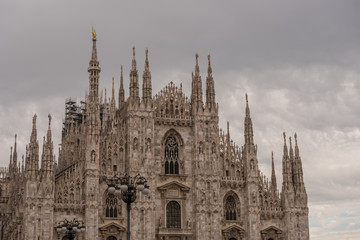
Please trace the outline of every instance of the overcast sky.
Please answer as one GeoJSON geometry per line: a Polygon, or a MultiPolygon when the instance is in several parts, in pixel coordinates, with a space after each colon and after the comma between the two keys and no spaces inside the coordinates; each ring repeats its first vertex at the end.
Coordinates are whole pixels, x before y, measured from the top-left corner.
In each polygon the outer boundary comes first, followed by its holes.
{"type": "Polygon", "coordinates": [[[274,154],[278,182],[281,183],[282,132],[292,135],[297,132],[301,156],[303,160],[304,176],[309,198],[311,239],[360,239],[360,107],[360,1],[171,1],[167,0],[161,1],[24,1],[2,0],[0,4],[0,135],[0,166],[8,166],[10,147],[14,141],[14,134],[18,133],[18,154],[23,154],[31,132],[31,119],[35,112],[38,116],[38,134],[40,142],[47,129],[47,116],[50,112],[53,117],[54,146],[59,145],[65,98],[72,96],[82,100],[88,87],[87,67],[91,56],[91,26],[98,32],[98,56],[102,70],[100,77],[100,87],[110,90],[112,77],[116,78],[116,89],[119,85],[120,66],[124,65],[125,86],[127,96],[132,47],[136,45],[136,56],[139,72],[142,76],[145,50],[148,46],[154,95],[169,82],[182,83],[185,92],[189,97],[191,88],[191,73],[194,69],[195,53],[198,52],[203,84],[206,78],[207,54],[211,54],[216,90],[216,98],[220,107],[220,127],[226,129],[226,121],[230,122],[231,135],[236,144],[243,145],[243,123],[245,108],[245,93],[248,93],[261,170],[269,176],[272,150],[274,154]]]}

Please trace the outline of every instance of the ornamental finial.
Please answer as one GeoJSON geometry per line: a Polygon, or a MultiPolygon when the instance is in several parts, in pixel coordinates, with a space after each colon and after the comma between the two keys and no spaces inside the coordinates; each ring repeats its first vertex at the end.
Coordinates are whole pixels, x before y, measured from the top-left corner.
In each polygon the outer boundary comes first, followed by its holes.
{"type": "Polygon", "coordinates": [[[92,30],[93,40],[96,41],[96,32],[94,28],[92,26],[92,30]]]}

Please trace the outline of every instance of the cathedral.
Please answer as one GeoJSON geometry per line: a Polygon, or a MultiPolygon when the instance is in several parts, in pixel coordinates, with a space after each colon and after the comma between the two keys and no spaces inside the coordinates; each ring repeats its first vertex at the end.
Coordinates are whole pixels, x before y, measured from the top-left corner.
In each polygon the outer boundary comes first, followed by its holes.
{"type": "Polygon", "coordinates": [[[190,98],[186,97],[181,84],[177,87],[172,81],[158,93],[153,96],[151,74],[147,49],[142,79],[142,90],[140,95],[139,76],[134,48],[130,72],[128,96],[126,100],[121,66],[120,87],[116,96],[113,79],[112,90],[108,97],[99,90],[99,79],[101,70],[97,54],[97,36],[93,30],[91,58],[89,64],[89,88],[83,101],[79,102],[71,98],[65,100],[65,116],[62,129],[62,138],[57,159],[53,145],[50,114],[46,134],[40,149],[37,133],[37,114],[33,117],[31,134],[25,155],[18,159],[16,137],[14,145],[11,149],[9,166],[0,168],[0,240],[63,240],[72,239],[57,230],[57,226],[65,220],[77,219],[84,223],[85,230],[76,234],[75,240],[125,240],[127,235],[127,206],[120,197],[110,192],[108,185],[111,178],[127,173],[132,177],[140,173],[146,180],[151,192],[147,195],[138,191],[136,201],[131,204],[131,239],[136,240],[309,240],[307,192],[304,185],[302,163],[296,136],[287,138],[284,132],[282,164],[282,189],[278,190],[273,158],[271,178],[265,177],[259,169],[257,151],[247,94],[244,112],[244,140],[241,146],[235,145],[231,138],[228,123],[226,131],[219,129],[219,108],[215,96],[215,81],[212,75],[212,68],[209,55],[204,102],[202,85],[197,54],[192,78],[190,98]]]}

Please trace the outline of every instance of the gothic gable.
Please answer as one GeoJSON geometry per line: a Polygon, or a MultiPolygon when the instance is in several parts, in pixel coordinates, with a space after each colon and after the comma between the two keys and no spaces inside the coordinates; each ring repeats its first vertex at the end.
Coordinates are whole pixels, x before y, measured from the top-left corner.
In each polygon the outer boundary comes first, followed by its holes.
{"type": "Polygon", "coordinates": [[[274,227],[275,226],[271,226],[261,231],[261,235],[263,239],[280,239],[283,235],[283,231],[278,228],[274,227]]]}
{"type": "Polygon", "coordinates": [[[114,222],[109,222],[111,223],[107,223],[99,227],[99,229],[102,235],[105,237],[112,235],[119,236],[121,233],[126,231],[126,228],[114,222]]]}
{"type": "Polygon", "coordinates": [[[157,189],[161,192],[162,196],[166,197],[167,198],[186,198],[187,193],[190,191],[190,188],[187,186],[181,183],[176,181],[172,181],[172,182],[167,183],[160,186],[157,189]]]}
{"type": "Polygon", "coordinates": [[[114,222],[109,222],[111,223],[107,223],[99,227],[100,230],[106,230],[110,228],[116,228],[121,231],[125,231],[126,230],[125,227],[122,226],[114,222]]]}
{"type": "Polygon", "coordinates": [[[229,239],[235,238],[236,239],[242,239],[245,235],[245,230],[243,228],[236,224],[233,224],[228,227],[222,230],[223,235],[224,239],[228,240],[229,239]]]}
{"type": "Polygon", "coordinates": [[[178,119],[191,119],[191,111],[190,102],[188,98],[183,94],[181,85],[179,89],[173,82],[171,82],[154,97],[154,115],[158,118],[164,118],[169,119],[173,118],[178,119]]]}

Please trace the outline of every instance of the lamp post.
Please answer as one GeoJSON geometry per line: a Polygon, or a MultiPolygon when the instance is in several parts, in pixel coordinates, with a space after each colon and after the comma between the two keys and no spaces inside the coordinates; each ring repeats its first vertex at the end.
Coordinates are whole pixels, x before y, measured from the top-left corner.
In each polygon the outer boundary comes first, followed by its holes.
{"type": "Polygon", "coordinates": [[[74,240],[76,235],[76,233],[83,232],[84,232],[86,228],[83,222],[75,219],[75,217],[73,220],[69,221],[66,218],[64,221],[60,222],[58,226],[56,227],[59,234],[64,234],[64,238],[65,236],[67,240],[74,240]]]}
{"type": "Polygon", "coordinates": [[[127,240],[130,240],[130,217],[131,205],[136,199],[136,190],[143,193],[144,195],[148,195],[150,192],[149,186],[147,184],[147,180],[139,174],[133,177],[132,177],[127,174],[123,175],[125,176],[119,177],[115,176],[111,178],[108,184],[108,192],[118,197],[121,196],[122,200],[127,204],[127,240]]]}

